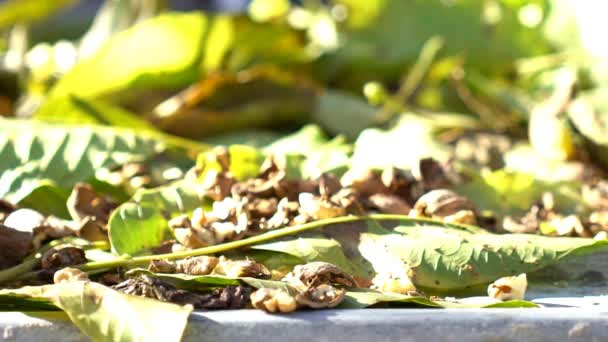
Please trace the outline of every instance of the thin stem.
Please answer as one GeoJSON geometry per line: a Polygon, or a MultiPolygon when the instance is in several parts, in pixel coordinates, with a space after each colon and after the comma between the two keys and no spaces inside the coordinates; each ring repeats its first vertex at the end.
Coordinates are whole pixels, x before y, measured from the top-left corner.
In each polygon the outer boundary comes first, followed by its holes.
{"type": "Polygon", "coordinates": [[[90,242],[86,245],[79,245],[78,240],[74,241],[70,241],[69,239],[60,239],[58,240],[54,240],[42,247],[35,253],[28,256],[19,264],[9,268],[0,271],[0,284],[15,280],[21,280],[21,278],[27,274],[39,265],[43,254],[51,248],[64,244],[80,246],[85,249],[96,249],[109,250],[109,243],[105,241],[100,241],[90,242]]]}
{"type": "Polygon", "coordinates": [[[40,263],[40,257],[32,257],[34,258],[29,258],[17,265],[7,269],[0,271],[0,283],[5,283],[17,279],[19,276],[32,270],[40,263]]]}
{"type": "Polygon", "coordinates": [[[84,271],[87,271],[100,268],[111,268],[133,266],[145,264],[153,260],[162,259],[172,260],[177,259],[182,259],[188,257],[212,254],[222,252],[263,242],[273,239],[300,233],[309,230],[317,229],[329,224],[347,223],[366,219],[369,217],[351,216],[345,216],[332,219],[317,221],[297,226],[275,230],[255,236],[239,240],[212,246],[185,251],[165,254],[152,255],[129,258],[129,259],[122,258],[113,260],[89,263],[76,267],[84,271]]]}
{"type": "Polygon", "coordinates": [[[444,44],[444,40],[440,37],[435,36],[426,41],[421,50],[421,53],[410,71],[403,75],[400,87],[396,94],[389,99],[376,115],[376,121],[381,124],[390,120],[396,111],[400,110],[403,105],[412,95],[419,86],[434,60],[437,54],[444,44]]]}
{"type": "Polygon", "coordinates": [[[109,269],[121,267],[131,267],[140,265],[144,265],[154,260],[163,259],[172,260],[184,258],[218,253],[265,242],[274,239],[292,235],[315,229],[322,228],[328,225],[346,223],[367,220],[386,220],[405,221],[430,224],[439,224],[474,232],[478,232],[477,229],[469,226],[456,224],[446,224],[437,220],[421,218],[413,218],[402,215],[373,214],[366,216],[346,216],[312,222],[306,224],[274,230],[255,236],[244,239],[207,247],[200,248],[186,251],[164,254],[142,256],[130,258],[121,257],[114,260],[96,262],[92,262],[74,267],[84,271],[90,271],[100,269],[109,269]]]}

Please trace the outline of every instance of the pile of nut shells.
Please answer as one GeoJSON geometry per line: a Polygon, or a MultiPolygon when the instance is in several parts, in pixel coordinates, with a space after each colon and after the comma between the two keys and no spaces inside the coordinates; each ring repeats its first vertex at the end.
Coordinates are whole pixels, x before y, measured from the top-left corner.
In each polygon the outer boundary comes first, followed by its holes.
{"type": "MultiPolygon", "coordinates": [[[[583,214],[561,213],[556,209],[553,193],[547,192],[523,215],[498,218],[476,207],[471,200],[451,190],[465,178],[449,163],[442,163],[430,158],[420,160],[417,169],[407,170],[392,167],[381,170],[349,170],[339,177],[327,172],[314,179],[290,178],[286,157],[269,156],[262,164],[256,177],[238,181],[230,171],[231,159],[227,149],[218,147],[212,155],[220,170],[194,170],[186,177],[195,177],[202,186],[206,197],[212,200],[211,205],[171,219],[168,224],[173,233],[171,238],[153,249],[154,255],[211,246],[260,234],[270,230],[349,215],[363,216],[374,213],[394,214],[416,218],[429,218],[449,223],[478,226],[494,232],[593,237],[605,240],[608,230],[608,183],[604,181],[588,182],[581,190],[588,211],[583,214]]],[[[313,262],[296,266],[285,272],[270,270],[262,264],[252,260],[236,260],[221,256],[199,256],[176,260],[157,259],[149,263],[148,270],[155,274],[180,274],[196,276],[217,276],[281,281],[285,288],[256,288],[246,285],[230,285],[216,288],[206,293],[192,292],[146,274],[126,276],[124,271],[118,268],[93,279],[124,293],[180,304],[190,304],[199,309],[231,309],[251,307],[273,312],[291,312],[301,308],[317,309],[334,307],[343,302],[347,289],[366,288],[393,293],[421,295],[412,282],[406,268],[401,272],[379,273],[369,280],[353,277],[334,265],[323,262],[313,262]]],[[[80,183],[75,186],[66,205],[72,220],[43,215],[33,210],[19,208],[7,202],[0,202],[0,268],[15,266],[33,251],[42,253],[36,279],[29,279],[27,284],[89,280],[89,274],[72,267],[86,263],[85,249],[74,245],[43,245],[46,241],[66,237],[78,237],[91,243],[108,241],[108,219],[117,205],[111,198],[99,194],[88,184],[80,183]]],[[[525,276],[501,279],[489,287],[489,296],[501,299],[523,299],[525,276]]]]}

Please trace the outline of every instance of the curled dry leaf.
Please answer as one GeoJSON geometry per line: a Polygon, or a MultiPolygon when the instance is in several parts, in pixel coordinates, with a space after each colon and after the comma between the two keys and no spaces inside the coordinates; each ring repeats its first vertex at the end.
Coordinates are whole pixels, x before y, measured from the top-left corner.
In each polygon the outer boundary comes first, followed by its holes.
{"type": "Polygon", "coordinates": [[[85,281],[89,280],[88,275],[84,272],[78,269],[73,268],[69,267],[64,268],[59,270],[54,273],[53,280],[54,283],[57,284],[64,282],[81,281],[85,281]]]}
{"type": "Polygon", "coordinates": [[[339,289],[327,284],[322,284],[315,287],[311,287],[302,292],[297,294],[295,298],[298,304],[314,309],[331,308],[338,306],[344,299],[347,291],[343,289],[339,289]]]}
{"type": "Polygon", "coordinates": [[[47,251],[42,255],[41,262],[41,267],[46,270],[51,270],[82,264],[87,262],[84,250],[77,247],[68,246],[61,248],[52,248],[47,251]]]}
{"type": "Polygon", "coordinates": [[[21,262],[30,252],[32,248],[33,234],[27,231],[22,231],[0,224],[0,269],[4,269],[15,265],[21,262]]]}
{"type": "Polygon", "coordinates": [[[295,298],[285,291],[279,289],[261,288],[251,294],[251,303],[254,308],[261,309],[272,313],[276,312],[287,313],[295,311],[297,308],[297,302],[295,298]]]}
{"type": "Polygon", "coordinates": [[[117,205],[109,199],[98,194],[89,184],[83,183],[77,183],[74,187],[67,202],[67,207],[70,214],[74,221],[81,223],[87,218],[91,218],[105,225],[107,224],[110,215],[117,205]]]}
{"type": "Polygon", "coordinates": [[[220,259],[219,263],[215,267],[211,273],[234,278],[239,277],[249,277],[261,279],[271,279],[271,272],[263,265],[251,260],[240,260],[234,261],[232,260],[220,259]]]}
{"type": "Polygon", "coordinates": [[[525,273],[517,276],[505,277],[499,279],[489,285],[488,290],[488,296],[497,299],[505,301],[508,300],[524,300],[525,294],[527,287],[527,277],[525,273]]]}

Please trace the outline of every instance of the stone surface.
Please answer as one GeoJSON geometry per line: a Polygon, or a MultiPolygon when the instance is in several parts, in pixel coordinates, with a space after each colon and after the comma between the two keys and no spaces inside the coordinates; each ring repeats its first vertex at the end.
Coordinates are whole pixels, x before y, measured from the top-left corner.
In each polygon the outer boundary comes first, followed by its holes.
{"type": "MultiPolygon", "coordinates": [[[[262,341],[266,342],[285,341],[347,341],[352,342],[367,341],[461,341],[465,339],[469,341],[608,341],[608,297],[589,297],[580,299],[560,298],[540,300],[557,307],[534,309],[383,309],[309,311],[286,315],[271,315],[255,310],[201,312],[192,314],[184,341],[262,341]],[[581,308],[569,307],[571,305],[582,306],[581,308]]],[[[0,313],[0,341],[49,341],[84,341],[88,340],[75,327],[65,320],[50,320],[18,313],[0,313]]]]}
{"type": "MultiPolygon", "coordinates": [[[[317,342],[332,341],[365,342],[400,341],[543,341],[608,341],[608,295],[608,269],[595,263],[608,259],[608,252],[599,256],[574,258],[558,267],[546,270],[541,276],[543,282],[530,284],[526,297],[543,306],[538,309],[383,309],[307,311],[284,315],[272,315],[256,310],[197,312],[192,315],[183,341],[242,341],[246,342],[311,341],[317,342]]],[[[0,312],[0,341],[62,342],[83,341],[89,340],[60,313],[51,314],[54,318],[30,315],[12,312],[0,312]]]]}

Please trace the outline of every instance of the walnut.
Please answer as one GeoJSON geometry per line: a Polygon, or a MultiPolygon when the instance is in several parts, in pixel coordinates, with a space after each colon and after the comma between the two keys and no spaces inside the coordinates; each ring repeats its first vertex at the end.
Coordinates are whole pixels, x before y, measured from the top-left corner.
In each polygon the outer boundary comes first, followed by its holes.
{"type": "Polygon", "coordinates": [[[159,273],[176,273],[176,264],[168,260],[152,260],[149,265],[148,270],[152,272],[159,273]]]}
{"type": "Polygon", "coordinates": [[[175,238],[180,244],[187,248],[197,248],[206,247],[210,245],[214,245],[216,242],[214,234],[210,231],[205,229],[185,228],[177,228],[173,230],[175,238]]]}
{"type": "Polygon", "coordinates": [[[63,268],[69,266],[77,265],[82,264],[87,262],[84,250],[77,247],[70,247],[57,248],[53,248],[49,250],[42,255],[41,261],[41,265],[43,269],[48,270],[63,268]]]}
{"type": "Polygon", "coordinates": [[[423,184],[417,181],[411,172],[393,167],[390,167],[383,170],[381,176],[382,182],[388,189],[390,193],[406,201],[408,205],[414,203],[416,198],[421,197],[423,190],[423,184]]]}
{"type": "Polygon", "coordinates": [[[414,206],[415,213],[420,216],[436,218],[442,218],[456,213],[462,210],[469,210],[474,211],[475,209],[472,203],[466,198],[461,196],[450,190],[444,189],[440,189],[436,190],[433,190],[420,197],[414,206]]]}
{"type": "Polygon", "coordinates": [[[219,262],[218,258],[210,256],[199,256],[197,257],[190,257],[183,260],[178,260],[176,263],[176,272],[188,274],[193,275],[207,275],[212,272],[219,262]]]}
{"type": "Polygon", "coordinates": [[[263,265],[254,261],[250,260],[240,260],[236,261],[223,259],[220,260],[216,267],[214,268],[212,273],[226,276],[231,277],[249,277],[263,279],[270,279],[271,275],[270,271],[263,265]]]}
{"type": "Polygon", "coordinates": [[[379,173],[372,170],[365,170],[351,169],[342,177],[341,182],[345,187],[350,187],[356,190],[361,196],[366,197],[379,193],[388,193],[389,190],[383,182],[379,173]]]}
{"type": "Polygon", "coordinates": [[[300,193],[299,198],[300,212],[317,220],[327,219],[332,218],[338,217],[346,215],[346,209],[323,198],[317,197],[310,193],[300,193]]]}
{"type": "Polygon", "coordinates": [[[342,187],[339,179],[335,175],[327,173],[325,173],[320,176],[318,180],[319,188],[319,194],[324,197],[330,197],[338,192],[342,187]]]}
{"type": "Polygon", "coordinates": [[[276,312],[287,313],[295,311],[297,308],[297,302],[295,298],[285,291],[277,289],[261,288],[254,292],[251,296],[251,303],[254,308],[261,309],[272,313],[276,312]]]}
{"type": "MultiPolygon", "coordinates": [[[[178,228],[191,228],[192,224],[188,215],[184,214],[179,216],[178,216],[171,219],[168,223],[169,227],[173,229],[178,228]]],[[[200,208],[198,208],[194,210],[203,210],[200,208]]]]}
{"type": "Polygon", "coordinates": [[[527,286],[527,279],[526,274],[521,274],[517,276],[505,277],[501,278],[489,285],[488,290],[488,296],[497,299],[505,301],[508,300],[523,300],[524,298],[527,286]]]}
{"type": "Polygon", "coordinates": [[[276,197],[269,199],[255,199],[246,204],[245,208],[251,218],[256,219],[265,218],[269,218],[273,216],[277,211],[277,206],[278,206],[276,197]]]}
{"type": "Polygon", "coordinates": [[[236,181],[230,172],[224,172],[226,171],[219,172],[215,170],[209,170],[205,176],[203,183],[203,187],[207,196],[216,201],[221,201],[231,194],[231,189],[236,182],[236,181]]]}
{"type": "Polygon", "coordinates": [[[582,192],[583,201],[584,201],[586,205],[595,210],[602,209],[608,209],[608,181],[603,181],[603,180],[593,184],[587,184],[583,185],[582,192]]]}
{"type": "Polygon", "coordinates": [[[312,262],[302,265],[295,266],[292,272],[285,277],[286,281],[296,284],[299,282],[306,287],[314,287],[323,284],[337,284],[349,287],[356,287],[357,284],[353,277],[346,273],[336,266],[332,264],[318,261],[319,262],[312,262]]]}
{"type": "Polygon", "coordinates": [[[344,299],[347,290],[334,288],[333,286],[326,284],[322,284],[315,287],[311,287],[295,296],[295,298],[298,304],[315,309],[326,308],[332,308],[338,306],[344,299]]]}
{"type": "Polygon", "coordinates": [[[267,229],[272,229],[284,227],[290,224],[291,221],[297,216],[299,208],[298,202],[290,202],[287,198],[283,198],[278,203],[276,212],[271,218],[266,221],[264,228],[267,229]]]}
{"type": "Polygon", "coordinates": [[[64,282],[80,281],[84,281],[88,280],[88,275],[84,272],[78,269],[67,267],[55,272],[53,278],[54,283],[57,284],[64,282]]]}
{"type": "Polygon", "coordinates": [[[446,216],[442,219],[446,223],[452,223],[463,224],[476,225],[477,222],[475,213],[471,210],[461,210],[451,215],[446,216]]]}
{"type": "Polygon", "coordinates": [[[373,208],[383,213],[407,215],[411,209],[409,205],[403,200],[399,197],[395,195],[389,194],[374,194],[368,198],[368,205],[373,208]]]}

